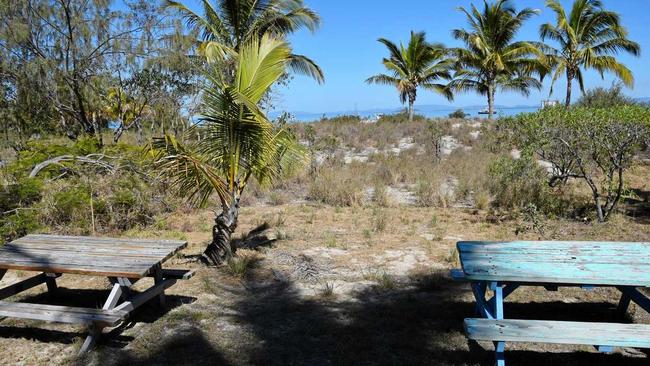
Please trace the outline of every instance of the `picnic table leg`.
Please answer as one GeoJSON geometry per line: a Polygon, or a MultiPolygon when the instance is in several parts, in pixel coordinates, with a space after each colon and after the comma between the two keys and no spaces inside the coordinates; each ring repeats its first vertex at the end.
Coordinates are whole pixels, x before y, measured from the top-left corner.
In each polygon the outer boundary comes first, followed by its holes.
{"type": "Polygon", "coordinates": [[[61,275],[60,274],[52,273],[45,273],[46,278],[45,279],[46,285],[49,293],[51,294],[55,292],[58,288],[56,281],[56,278],[61,275]]]}
{"type": "Polygon", "coordinates": [[[79,353],[79,355],[83,354],[90,350],[96,343],[100,335],[101,335],[102,329],[92,324],[89,328],[89,333],[81,347],[79,353]]]}
{"type": "Polygon", "coordinates": [[[631,301],[631,297],[625,292],[621,292],[621,297],[618,304],[617,309],[617,316],[620,320],[621,319],[625,317],[631,301]]]}
{"type": "MultiPolygon", "coordinates": [[[[153,274],[154,280],[154,284],[157,285],[163,282],[162,269],[160,265],[157,265],[154,269],[153,274]]],[[[166,299],[165,295],[164,290],[164,288],[158,296],[159,300],[159,303],[161,307],[165,307],[166,305],[166,299]]]]}
{"type": "MultiPolygon", "coordinates": [[[[93,347],[96,342],[101,335],[103,328],[96,325],[91,325],[89,328],[89,333],[84,342],[78,354],[83,354],[93,347]]],[[[107,299],[102,308],[104,310],[109,310],[115,308],[120,298],[123,294],[123,287],[120,283],[115,283],[107,299]]]]}
{"type": "Polygon", "coordinates": [[[3,278],[7,271],[6,269],[0,269],[0,281],[3,278]]]}
{"type": "Polygon", "coordinates": [[[505,366],[505,358],[504,354],[505,350],[505,342],[499,341],[497,342],[493,342],[495,347],[495,365],[498,366],[505,366]]]}

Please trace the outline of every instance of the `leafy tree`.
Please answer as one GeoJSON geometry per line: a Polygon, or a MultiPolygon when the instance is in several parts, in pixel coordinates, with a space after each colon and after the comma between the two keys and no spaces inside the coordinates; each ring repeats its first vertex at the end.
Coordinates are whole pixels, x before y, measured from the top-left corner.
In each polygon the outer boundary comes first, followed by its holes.
{"type": "Polygon", "coordinates": [[[204,252],[204,260],[217,264],[231,257],[236,249],[231,246],[231,236],[237,227],[240,198],[251,177],[261,184],[268,184],[282,177],[294,164],[303,162],[305,158],[304,150],[289,129],[274,126],[258,106],[263,96],[284,73],[292,61],[291,49],[286,42],[271,35],[266,35],[261,38],[251,38],[240,48],[235,77],[231,81],[216,69],[210,76],[211,85],[206,89],[199,123],[191,129],[189,136],[200,135],[200,140],[184,143],[170,135],[154,140],[150,150],[157,158],[156,166],[178,191],[200,204],[206,204],[213,193],[217,195],[221,210],[216,217],[213,229],[213,239],[204,252]]]}
{"type": "Polygon", "coordinates": [[[624,105],[638,104],[633,99],[623,94],[621,83],[616,83],[609,88],[599,87],[587,90],[583,94],[576,103],[577,106],[596,108],[606,108],[624,105]]]}
{"type": "Polygon", "coordinates": [[[498,89],[517,92],[528,95],[531,88],[541,89],[541,82],[534,78],[534,74],[544,75],[545,71],[544,55],[541,49],[542,45],[535,42],[514,41],[516,34],[527,20],[539,13],[539,10],[527,8],[517,12],[512,2],[508,0],[499,0],[493,3],[484,2],[484,7],[482,11],[472,4],[471,9],[459,8],[466,16],[470,29],[453,29],[453,37],[463,42],[466,47],[453,49],[458,60],[454,78],[449,86],[454,91],[472,91],[487,96],[489,119],[494,115],[495,94],[498,89]]]}
{"type": "MultiPolygon", "coordinates": [[[[209,0],[201,0],[203,14],[196,13],[180,2],[171,0],[165,0],[166,7],[176,9],[181,13],[189,27],[196,30],[199,35],[197,50],[210,61],[226,63],[224,69],[231,78],[235,72],[236,59],[240,52],[240,48],[250,40],[258,39],[267,33],[282,38],[302,28],[307,28],[312,31],[316,30],[320,23],[320,18],[314,11],[304,5],[303,0],[220,0],[213,6],[209,0]]],[[[295,72],[310,76],[321,82],[323,81],[323,72],[315,62],[303,55],[291,54],[290,61],[288,67],[295,72]]]]}
{"type": "Polygon", "coordinates": [[[464,119],[467,115],[462,109],[458,109],[448,115],[449,119],[450,118],[464,119]]]}
{"type": "Polygon", "coordinates": [[[593,69],[599,72],[602,77],[605,72],[613,72],[626,86],[632,86],[634,81],[632,73],[626,66],[618,62],[614,56],[621,52],[626,52],[636,56],[640,55],[640,48],[639,44],[628,39],[626,30],[621,24],[619,15],[611,11],[607,11],[602,8],[602,2],[598,0],[575,0],[568,16],[558,0],[547,0],[546,5],[556,13],[556,24],[545,23],[540,28],[540,34],[543,40],[550,39],[560,44],[558,49],[550,49],[550,57],[555,67],[551,85],[564,73],[567,79],[567,85],[565,105],[568,109],[571,103],[572,82],[576,78],[583,94],[585,89],[582,69],[593,69]]]}
{"type": "Polygon", "coordinates": [[[0,8],[0,43],[2,51],[3,67],[9,77],[4,80],[13,94],[12,103],[16,123],[21,124],[20,119],[27,118],[34,124],[41,120],[49,122],[56,121],[69,137],[75,138],[80,134],[99,135],[100,129],[109,123],[101,115],[104,93],[112,86],[115,73],[119,70],[126,72],[143,66],[145,55],[150,56],[157,46],[157,33],[161,20],[158,7],[144,0],[125,0],[121,2],[123,10],[115,10],[110,1],[46,0],[4,2],[0,8]],[[19,112],[28,107],[28,113],[19,112]]]}
{"type": "Polygon", "coordinates": [[[632,105],[606,108],[590,108],[578,107],[568,110],[564,108],[546,108],[536,113],[522,114],[517,117],[503,121],[503,131],[509,131],[525,153],[532,154],[552,164],[549,183],[552,187],[571,179],[579,179],[590,187],[598,221],[606,221],[616,208],[625,188],[625,173],[633,163],[633,158],[650,138],[650,108],[632,105]]]}
{"type": "Polygon", "coordinates": [[[390,74],[379,74],[368,78],[366,82],[372,84],[390,85],[396,87],[399,93],[399,98],[402,103],[408,102],[408,109],[409,121],[413,121],[414,106],[417,96],[417,91],[419,87],[436,92],[444,96],[449,100],[453,100],[453,95],[444,84],[439,83],[440,79],[451,79],[450,70],[454,62],[449,56],[443,44],[430,44],[426,40],[424,31],[416,33],[412,31],[407,47],[400,43],[399,47],[394,43],[381,37],[378,41],[386,46],[390,54],[388,58],[384,58],[382,62],[390,74]]]}

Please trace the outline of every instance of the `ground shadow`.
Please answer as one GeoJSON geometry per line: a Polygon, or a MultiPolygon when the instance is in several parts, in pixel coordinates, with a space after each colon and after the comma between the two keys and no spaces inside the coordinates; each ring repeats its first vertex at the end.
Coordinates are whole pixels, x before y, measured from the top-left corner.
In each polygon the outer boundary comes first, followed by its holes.
{"type": "Polygon", "coordinates": [[[77,365],[86,365],[92,361],[96,364],[126,365],[130,366],[139,365],[204,365],[225,366],[229,365],[222,353],[215,349],[202,331],[196,327],[190,326],[179,329],[176,329],[174,335],[165,338],[164,341],[156,344],[155,348],[143,356],[128,351],[116,352],[112,349],[108,347],[99,349],[99,350],[77,360],[77,365]]]}
{"type": "MultiPolygon", "coordinates": [[[[463,331],[463,319],[474,315],[474,303],[468,296],[467,285],[448,281],[428,289],[411,287],[401,290],[372,288],[359,292],[352,299],[332,301],[301,296],[297,287],[290,283],[251,287],[247,295],[231,309],[238,314],[238,321],[251,326],[259,345],[250,349],[252,364],[262,365],[492,365],[494,361],[491,343],[483,347],[466,341],[463,331]]],[[[600,321],[614,316],[614,304],[605,302],[568,304],[561,302],[508,304],[506,311],[516,318],[555,319],[559,314],[564,320],[600,321]]],[[[626,357],[620,354],[607,355],[587,352],[564,352],[556,353],[513,350],[505,352],[510,365],[648,365],[647,358],[626,357]]]]}

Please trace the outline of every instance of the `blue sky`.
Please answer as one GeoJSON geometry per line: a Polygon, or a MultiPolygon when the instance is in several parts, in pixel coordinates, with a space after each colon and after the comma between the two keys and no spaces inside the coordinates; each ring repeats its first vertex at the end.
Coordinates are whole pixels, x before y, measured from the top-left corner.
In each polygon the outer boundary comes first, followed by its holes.
{"type": "MultiPolygon", "coordinates": [[[[426,32],[429,41],[442,42],[449,47],[461,45],[451,37],[451,29],[466,26],[465,16],[455,9],[459,6],[469,6],[472,1],[429,0],[305,0],[306,4],[318,12],[322,18],[322,27],[314,34],[304,30],[290,37],[295,53],[307,55],[316,61],[325,70],[326,84],[320,85],[308,78],[296,76],[287,88],[280,91],[277,104],[279,109],[290,111],[301,111],[317,113],[338,111],[396,107],[400,105],[396,91],[388,86],[367,85],[363,82],[367,77],[384,71],[380,61],[387,53],[385,47],[377,42],[377,38],[384,37],[396,42],[408,40],[410,30],[426,32]]],[[[634,89],[625,91],[630,95],[637,97],[650,97],[650,64],[646,55],[650,52],[650,20],[647,15],[650,8],[650,0],[628,0],[622,1],[604,0],[605,8],[621,13],[623,23],[628,29],[630,38],[640,43],[642,48],[641,58],[623,55],[619,58],[633,71],[636,80],[634,89]]],[[[531,7],[541,9],[542,13],[528,22],[517,36],[522,40],[538,40],[539,25],[554,20],[550,10],[544,8],[544,0],[515,0],[516,8],[531,7]]],[[[472,93],[458,94],[453,103],[449,103],[443,98],[430,92],[420,91],[416,104],[439,104],[460,106],[485,104],[484,97],[472,93]]],[[[530,97],[509,93],[498,93],[495,103],[506,105],[538,105],[548,94],[550,82],[546,79],[542,92],[533,92],[530,97]]],[[[586,78],[586,87],[609,86],[614,79],[608,75],[603,81],[597,73],[589,72],[586,78]]],[[[560,99],[564,98],[565,80],[559,79],[553,98],[560,99]]],[[[572,1],[561,1],[566,7],[570,7],[572,1]]],[[[482,6],[482,0],[472,0],[476,4],[482,6]]],[[[573,96],[580,96],[577,87],[573,96]]]]}

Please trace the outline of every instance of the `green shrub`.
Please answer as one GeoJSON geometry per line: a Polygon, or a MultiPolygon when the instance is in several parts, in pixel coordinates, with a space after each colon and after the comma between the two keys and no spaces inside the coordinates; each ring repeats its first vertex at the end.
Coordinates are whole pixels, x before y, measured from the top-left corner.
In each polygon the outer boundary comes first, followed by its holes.
{"type": "Polygon", "coordinates": [[[490,179],[489,187],[494,198],[493,202],[495,206],[506,209],[520,209],[532,204],[541,209],[551,209],[553,200],[551,190],[547,183],[547,175],[544,169],[539,166],[536,161],[529,157],[524,157],[515,160],[508,156],[502,156],[494,161],[489,167],[488,172],[490,179]]]}
{"type": "Polygon", "coordinates": [[[463,119],[468,115],[461,109],[457,109],[457,110],[449,114],[449,118],[463,119]]]}
{"type": "Polygon", "coordinates": [[[364,186],[360,178],[351,172],[347,171],[343,175],[342,168],[338,169],[334,168],[325,168],[316,176],[309,186],[308,198],[314,200],[335,206],[357,206],[363,204],[364,192],[364,186]]]}
{"type": "Polygon", "coordinates": [[[623,94],[622,85],[619,83],[613,85],[609,88],[599,87],[588,90],[582,95],[576,103],[576,106],[594,108],[608,108],[625,105],[631,105],[636,104],[634,100],[623,94]]]}
{"type": "Polygon", "coordinates": [[[508,133],[511,140],[521,147],[525,154],[533,155],[550,163],[552,168],[548,183],[552,186],[559,186],[571,180],[576,179],[583,183],[591,190],[593,204],[599,221],[605,221],[616,208],[625,189],[625,173],[634,162],[634,156],[650,142],[650,108],[638,105],[620,105],[606,108],[597,108],[577,107],[567,110],[563,108],[546,108],[536,113],[523,114],[513,118],[507,118],[499,122],[500,128],[508,133]]]}

